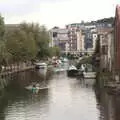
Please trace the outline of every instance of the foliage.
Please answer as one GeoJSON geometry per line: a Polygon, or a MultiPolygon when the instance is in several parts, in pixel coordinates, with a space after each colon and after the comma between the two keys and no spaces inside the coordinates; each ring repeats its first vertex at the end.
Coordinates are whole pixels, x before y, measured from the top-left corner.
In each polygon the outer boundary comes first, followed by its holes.
{"type": "Polygon", "coordinates": [[[80,58],[79,57],[73,54],[68,53],[66,56],[68,59],[73,60],[80,58]]]}
{"type": "Polygon", "coordinates": [[[5,37],[4,39],[5,33],[5,27],[4,23],[4,19],[0,14],[0,65],[5,64],[7,64],[11,57],[10,53],[7,51],[5,43],[5,37]]]}
{"type": "Polygon", "coordinates": [[[114,17],[109,17],[111,18],[105,18],[98,20],[97,19],[97,23],[108,23],[113,24],[114,22],[114,17]]]}
{"type": "Polygon", "coordinates": [[[5,65],[9,63],[12,57],[12,56],[7,50],[5,44],[5,42],[1,41],[0,42],[0,59],[1,57],[0,61],[0,65],[5,65]]]}
{"type": "Polygon", "coordinates": [[[0,59],[0,64],[8,64],[17,62],[33,60],[38,59],[42,59],[47,57],[58,56],[60,55],[60,51],[58,47],[49,48],[49,40],[50,42],[49,34],[47,30],[44,26],[39,26],[39,24],[31,23],[22,23],[16,26],[13,25],[10,29],[10,27],[5,29],[4,21],[3,17],[0,16],[0,59]]]}
{"type": "Polygon", "coordinates": [[[39,39],[36,40],[36,41],[38,48],[38,52],[37,57],[40,58],[44,57],[49,56],[50,52],[49,54],[50,50],[49,52],[49,40],[50,42],[49,34],[44,26],[40,27],[40,29],[39,39]]]}
{"type": "Polygon", "coordinates": [[[92,59],[93,61],[92,56],[88,56],[90,57],[85,57],[78,62],[81,64],[92,64],[92,59]]]}
{"type": "Polygon", "coordinates": [[[17,28],[11,31],[7,32],[6,39],[6,46],[9,53],[12,54],[13,58],[13,62],[18,61],[16,62],[20,61],[23,61],[30,60],[34,58],[35,58],[36,54],[36,45],[32,35],[32,33],[26,33],[24,30],[18,29],[17,28]]]}
{"type": "Polygon", "coordinates": [[[25,23],[21,23],[20,25],[20,29],[21,29],[27,33],[28,34],[30,34],[31,32],[34,41],[35,41],[37,49],[37,58],[43,58],[49,55],[49,42],[50,38],[49,40],[49,34],[45,27],[43,26],[39,26],[39,24],[32,24],[34,23],[29,24],[25,23]]]}
{"type": "Polygon", "coordinates": [[[0,41],[4,39],[5,27],[4,23],[4,19],[0,14],[0,41]]]}
{"type": "Polygon", "coordinates": [[[83,58],[78,62],[76,67],[79,69],[80,68],[82,64],[92,64],[93,62],[92,56],[88,56],[90,57],[85,57],[83,58]]]}
{"type": "Polygon", "coordinates": [[[60,56],[60,48],[58,47],[50,47],[49,50],[49,55],[50,57],[55,56],[60,56]]]}
{"type": "Polygon", "coordinates": [[[86,23],[82,22],[87,25],[94,24],[111,24],[113,28],[114,24],[114,17],[108,17],[110,18],[105,18],[94,21],[88,22],[84,22],[86,23]]]}

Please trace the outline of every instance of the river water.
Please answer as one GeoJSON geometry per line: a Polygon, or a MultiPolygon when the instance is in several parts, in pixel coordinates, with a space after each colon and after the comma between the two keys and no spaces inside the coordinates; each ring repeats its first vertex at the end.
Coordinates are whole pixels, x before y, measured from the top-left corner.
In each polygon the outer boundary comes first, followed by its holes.
{"type": "Polygon", "coordinates": [[[13,76],[12,81],[8,88],[4,90],[1,94],[0,101],[0,120],[119,120],[120,116],[119,113],[120,109],[119,104],[120,98],[115,96],[112,96],[107,94],[103,91],[101,91],[94,89],[92,85],[85,82],[85,80],[78,78],[73,78],[67,77],[66,72],[52,73],[52,75],[48,74],[47,77],[43,76],[41,78],[41,75],[39,71],[31,70],[30,71],[24,72],[18,74],[13,76]],[[37,93],[32,93],[32,91],[26,90],[24,87],[29,84],[33,82],[40,82],[38,81],[44,82],[49,85],[48,89],[43,89],[41,90],[37,93]]]}

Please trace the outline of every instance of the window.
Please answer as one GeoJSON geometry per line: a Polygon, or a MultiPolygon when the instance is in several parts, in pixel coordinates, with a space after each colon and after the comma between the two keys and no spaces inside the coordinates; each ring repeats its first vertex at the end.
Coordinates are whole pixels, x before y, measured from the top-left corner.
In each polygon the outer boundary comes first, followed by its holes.
{"type": "Polygon", "coordinates": [[[53,37],[57,37],[57,32],[53,32],[53,37]]]}
{"type": "Polygon", "coordinates": [[[105,55],[106,55],[108,50],[108,46],[102,46],[102,54],[105,55]]]}

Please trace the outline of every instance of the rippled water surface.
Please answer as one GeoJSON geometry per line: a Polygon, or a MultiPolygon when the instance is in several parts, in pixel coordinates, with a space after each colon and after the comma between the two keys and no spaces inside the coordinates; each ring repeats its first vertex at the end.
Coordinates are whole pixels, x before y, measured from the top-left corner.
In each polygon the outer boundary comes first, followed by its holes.
{"type": "MultiPolygon", "coordinates": [[[[114,118],[114,114],[112,108],[114,107],[109,107],[111,111],[110,110],[111,116],[109,116],[109,111],[105,112],[105,108],[106,98],[102,100],[103,97],[98,92],[97,95],[95,91],[90,84],[90,87],[89,84],[86,85],[84,80],[82,80],[75,78],[71,78],[67,77],[66,72],[56,73],[49,79],[51,80],[47,80],[47,84],[49,85],[49,88],[47,89],[40,90],[39,93],[32,93],[32,92],[25,89],[23,89],[25,84],[24,82],[24,86],[21,82],[25,79],[29,79],[25,81],[27,82],[25,83],[31,82],[31,79],[35,79],[39,80],[39,72],[34,73],[36,72],[31,71],[26,75],[31,77],[25,77],[26,74],[20,75],[16,80],[16,84],[13,85],[16,87],[9,88],[6,93],[3,93],[3,97],[1,97],[0,102],[0,120],[116,120],[114,119],[108,119],[110,118],[114,118]],[[20,82],[22,87],[17,88],[19,87],[17,86],[20,82]],[[23,80],[19,77],[22,76],[23,80]]],[[[109,104],[112,105],[112,97],[111,100],[109,104]]]]}

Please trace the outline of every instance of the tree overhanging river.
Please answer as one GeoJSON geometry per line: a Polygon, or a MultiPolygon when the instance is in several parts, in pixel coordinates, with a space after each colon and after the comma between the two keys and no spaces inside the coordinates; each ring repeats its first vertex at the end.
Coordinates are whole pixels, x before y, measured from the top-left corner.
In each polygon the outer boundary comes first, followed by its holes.
{"type": "Polygon", "coordinates": [[[55,73],[49,74],[45,77],[45,76],[41,77],[40,72],[35,70],[29,70],[31,71],[22,72],[18,74],[13,76],[12,81],[8,88],[4,90],[1,94],[0,103],[0,120],[119,120],[120,116],[119,114],[120,110],[120,97],[108,95],[105,91],[100,91],[94,88],[90,85],[85,85],[85,80],[78,78],[73,78],[67,77],[66,72],[55,73]],[[49,88],[47,89],[40,90],[39,93],[34,94],[30,91],[29,91],[23,88],[32,82],[38,81],[43,81],[44,78],[49,86],[49,88]]]}

